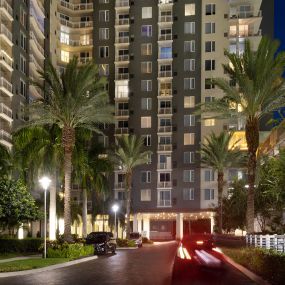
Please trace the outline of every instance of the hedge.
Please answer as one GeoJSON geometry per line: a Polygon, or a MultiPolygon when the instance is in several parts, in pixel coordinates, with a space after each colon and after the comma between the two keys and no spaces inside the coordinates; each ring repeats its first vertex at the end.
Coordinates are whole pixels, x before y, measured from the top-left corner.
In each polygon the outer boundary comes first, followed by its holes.
{"type": "Polygon", "coordinates": [[[47,249],[47,257],[50,258],[67,258],[74,259],[86,256],[92,255],[94,252],[94,247],[91,245],[85,245],[80,243],[70,244],[67,243],[59,244],[54,243],[53,245],[49,245],[47,249]]]}
{"type": "Polygon", "coordinates": [[[6,239],[1,238],[0,241],[0,253],[35,253],[39,252],[39,248],[43,242],[43,240],[38,238],[15,239],[9,238],[4,238],[6,239]]]}
{"type": "Polygon", "coordinates": [[[285,253],[278,253],[277,251],[258,248],[253,248],[247,247],[249,248],[231,249],[227,248],[223,249],[224,253],[233,259],[233,260],[249,269],[268,281],[272,284],[280,285],[281,284],[285,284],[285,253]]]}
{"type": "Polygon", "coordinates": [[[137,246],[134,240],[120,239],[119,237],[116,241],[117,243],[117,247],[135,247],[137,246]]]}

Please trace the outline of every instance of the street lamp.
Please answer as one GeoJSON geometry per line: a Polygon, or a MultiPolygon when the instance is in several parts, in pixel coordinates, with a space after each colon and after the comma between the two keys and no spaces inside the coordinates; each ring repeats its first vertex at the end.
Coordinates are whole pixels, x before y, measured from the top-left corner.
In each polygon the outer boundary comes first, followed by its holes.
{"type": "Polygon", "coordinates": [[[112,207],[112,209],[115,214],[115,238],[117,238],[117,231],[116,218],[116,214],[119,208],[120,207],[116,204],[115,203],[112,207]]]}
{"type": "Polygon", "coordinates": [[[51,181],[48,177],[44,176],[39,181],[41,185],[44,190],[44,258],[46,258],[46,228],[47,224],[46,205],[46,193],[49,186],[51,182],[51,181]]]}

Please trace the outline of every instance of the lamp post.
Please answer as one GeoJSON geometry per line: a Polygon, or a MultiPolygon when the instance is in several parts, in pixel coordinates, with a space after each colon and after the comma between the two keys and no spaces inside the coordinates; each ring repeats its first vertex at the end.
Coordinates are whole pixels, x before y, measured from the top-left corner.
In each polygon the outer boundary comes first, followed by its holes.
{"type": "Polygon", "coordinates": [[[117,227],[116,218],[116,214],[119,208],[120,207],[116,204],[115,203],[112,207],[112,209],[115,214],[115,238],[117,238],[117,227]]]}
{"type": "Polygon", "coordinates": [[[47,223],[46,206],[46,193],[49,186],[51,182],[51,181],[48,177],[44,176],[39,181],[41,185],[44,190],[44,258],[46,258],[46,231],[47,223]]]}

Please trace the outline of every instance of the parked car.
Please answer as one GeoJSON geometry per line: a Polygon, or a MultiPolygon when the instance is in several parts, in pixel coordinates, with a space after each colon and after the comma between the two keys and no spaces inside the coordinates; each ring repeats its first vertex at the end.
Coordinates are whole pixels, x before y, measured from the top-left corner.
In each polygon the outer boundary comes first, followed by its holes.
{"type": "Polygon", "coordinates": [[[134,240],[136,245],[139,247],[142,247],[142,237],[140,233],[136,232],[132,232],[131,234],[130,232],[130,240],[134,240]]]}
{"type": "Polygon", "coordinates": [[[107,252],[111,252],[114,254],[116,251],[116,241],[114,238],[112,233],[108,232],[93,232],[89,234],[88,235],[86,239],[86,244],[90,244],[94,245],[94,255],[105,254],[109,253],[107,252]]]}

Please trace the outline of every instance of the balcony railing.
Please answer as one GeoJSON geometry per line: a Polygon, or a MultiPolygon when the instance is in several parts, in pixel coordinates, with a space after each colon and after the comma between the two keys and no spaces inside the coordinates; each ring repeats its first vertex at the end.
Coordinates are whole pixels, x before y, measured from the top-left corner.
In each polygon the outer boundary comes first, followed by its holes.
{"type": "Polygon", "coordinates": [[[164,16],[160,16],[159,18],[159,22],[164,23],[168,22],[172,22],[173,20],[173,16],[171,15],[168,15],[164,16]]]}
{"type": "Polygon", "coordinates": [[[124,36],[126,37],[117,37],[116,39],[116,43],[129,43],[129,37],[127,36],[128,37],[124,36]]]}
{"type": "Polygon", "coordinates": [[[119,135],[128,134],[129,132],[129,128],[116,128],[115,130],[115,134],[119,135]]]}
{"type": "Polygon", "coordinates": [[[159,35],[159,40],[161,41],[168,40],[172,40],[173,36],[172,38],[172,34],[161,34],[163,35],[159,35]]]}
{"type": "Polygon", "coordinates": [[[172,151],[172,144],[166,144],[162,145],[164,144],[159,144],[158,147],[158,151],[172,151]]]}
{"type": "Polygon", "coordinates": [[[116,189],[125,189],[125,183],[123,182],[119,182],[115,184],[114,187],[116,189]]]}
{"type": "Polygon", "coordinates": [[[79,61],[81,64],[85,64],[91,61],[92,61],[92,57],[81,57],[80,56],[79,61]]]}
{"type": "Polygon", "coordinates": [[[35,19],[37,23],[39,28],[44,35],[44,19],[40,14],[39,16],[39,12],[38,14],[34,5],[35,5],[31,0],[30,5],[30,15],[35,19]]]}
{"type": "Polygon", "coordinates": [[[117,0],[115,4],[116,7],[126,7],[130,6],[129,0],[117,0]]]}
{"type": "Polygon", "coordinates": [[[168,71],[159,71],[158,76],[159,77],[172,77],[172,71],[170,70],[168,71]]]}
{"type": "Polygon", "coordinates": [[[115,113],[116,116],[129,116],[129,110],[116,110],[115,113]]]}
{"type": "Polygon", "coordinates": [[[10,6],[6,0],[0,0],[0,7],[3,7],[8,13],[8,15],[9,13],[12,18],[13,16],[13,10],[11,6],[10,6]]]}
{"type": "Polygon", "coordinates": [[[34,41],[39,51],[43,54],[44,54],[44,50],[40,43],[39,44],[38,40],[33,31],[30,31],[30,39],[34,41]]]}
{"type": "Polygon", "coordinates": [[[158,207],[171,207],[171,200],[158,200],[158,207]]]}
{"type": "Polygon", "coordinates": [[[158,167],[157,165],[158,169],[171,169],[171,163],[158,163],[158,167]]]}
{"type": "Polygon", "coordinates": [[[70,9],[74,11],[78,11],[91,10],[93,9],[93,3],[80,3],[76,4],[70,3],[66,1],[61,0],[60,3],[60,5],[68,9],[70,9]]]}
{"type": "Polygon", "coordinates": [[[3,114],[7,116],[12,119],[12,110],[3,103],[0,103],[0,114],[3,114]]]}
{"type": "Polygon", "coordinates": [[[162,89],[164,90],[160,90],[159,95],[160,96],[172,96],[172,89],[162,89]]]}
{"type": "Polygon", "coordinates": [[[129,93],[127,92],[116,92],[115,99],[128,99],[129,97],[129,93]]]}
{"type": "Polygon", "coordinates": [[[12,68],[13,64],[13,62],[11,58],[6,54],[6,51],[5,53],[3,49],[1,52],[0,50],[0,60],[6,61],[4,62],[7,64],[12,68]]]}
{"type": "Polygon", "coordinates": [[[12,84],[3,77],[0,77],[0,87],[3,87],[11,93],[12,93],[12,84]]]}
{"type": "Polygon", "coordinates": [[[158,180],[157,187],[160,188],[171,188],[172,186],[172,181],[167,181],[159,182],[158,180]]]}
{"type": "Polygon", "coordinates": [[[115,60],[118,61],[129,61],[129,55],[120,55],[116,56],[115,60]]]}
{"type": "Polygon", "coordinates": [[[116,25],[129,25],[129,19],[127,18],[125,19],[116,19],[116,23],[115,21],[116,25]]]}
{"type": "Polygon", "coordinates": [[[38,63],[34,56],[35,55],[30,54],[30,62],[34,64],[36,68],[37,71],[43,71],[43,67],[38,63]]]}
{"type": "Polygon", "coordinates": [[[251,11],[239,11],[230,15],[230,19],[243,19],[255,17],[262,17],[262,12],[261,10],[256,14],[254,10],[249,10],[251,11]]]}
{"type": "Polygon", "coordinates": [[[60,19],[60,22],[61,24],[70,28],[86,28],[93,27],[93,21],[80,21],[76,22],[70,21],[64,19],[60,19]]]}
{"type": "Polygon", "coordinates": [[[173,2],[173,0],[159,0],[159,4],[172,4],[173,2]]]}
{"type": "Polygon", "coordinates": [[[12,40],[12,34],[4,24],[1,24],[0,27],[0,33],[5,35],[11,42],[12,40]]]}
{"type": "Polygon", "coordinates": [[[162,133],[171,132],[172,132],[172,128],[174,127],[171,126],[159,126],[158,128],[158,132],[162,133]]]}
{"type": "Polygon", "coordinates": [[[10,134],[7,132],[3,130],[0,130],[0,140],[4,140],[10,143],[12,143],[12,138],[11,134],[10,134]]]}
{"type": "Polygon", "coordinates": [[[93,39],[91,38],[86,39],[82,40],[78,40],[66,39],[61,38],[60,41],[63,44],[71,46],[85,46],[92,45],[93,43],[93,39]]]}
{"type": "Polygon", "coordinates": [[[119,73],[121,74],[116,74],[115,79],[118,80],[128,80],[129,78],[129,73],[119,73]]]}
{"type": "Polygon", "coordinates": [[[172,108],[159,108],[158,113],[161,114],[172,114],[173,112],[172,108]]]}
{"type": "Polygon", "coordinates": [[[249,37],[260,36],[262,35],[262,31],[260,29],[258,32],[250,31],[239,31],[239,33],[235,32],[237,31],[233,32],[230,32],[229,35],[231,37],[241,37],[239,38],[249,37]]]}

